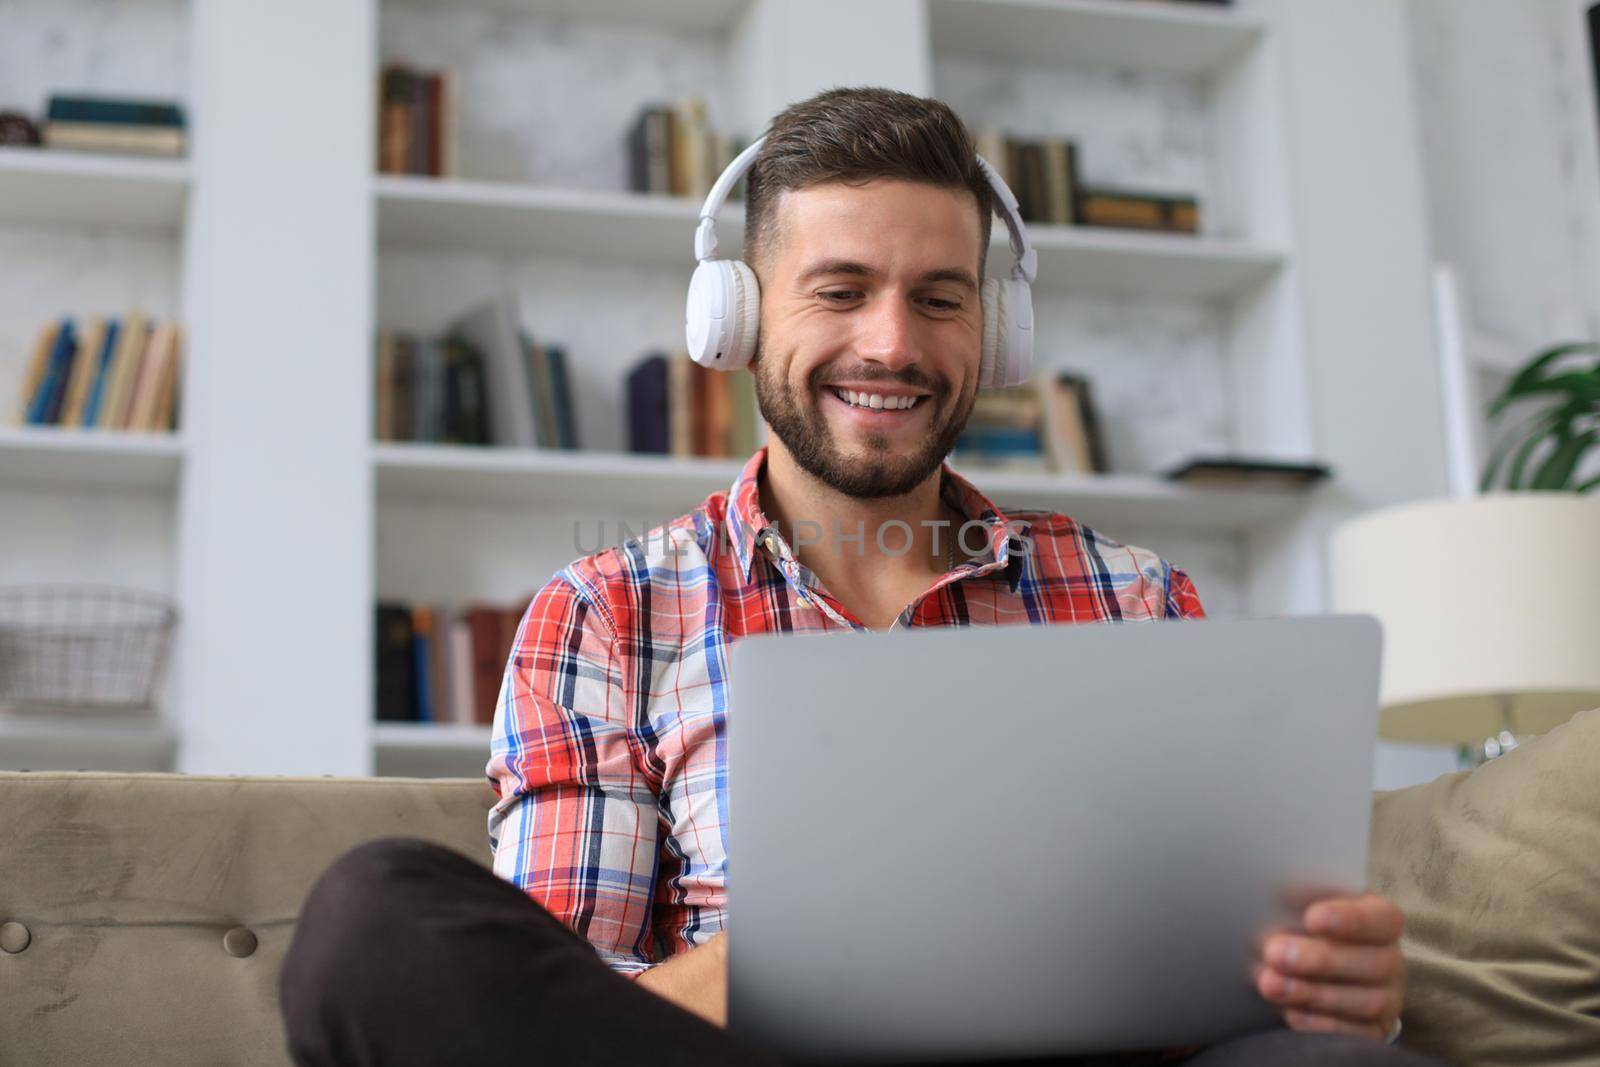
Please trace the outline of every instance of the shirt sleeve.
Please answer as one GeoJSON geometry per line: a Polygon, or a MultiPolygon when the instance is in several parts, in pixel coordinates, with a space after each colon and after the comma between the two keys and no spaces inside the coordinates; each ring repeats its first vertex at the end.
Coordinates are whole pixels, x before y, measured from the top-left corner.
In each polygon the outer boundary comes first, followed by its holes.
{"type": "Polygon", "coordinates": [[[1206,615],[1194,584],[1185,571],[1175,567],[1169,567],[1166,594],[1166,609],[1168,618],[1194,620],[1204,619],[1206,615]]]}
{"type": "Polygon", "coordinates": [[[536,594],[521,622],[508,659],[494,717],[488,775],[499,797],[487,817],[494,872],[520,889],[591,944],[606,963],[627,977],[648,969],[652,904],[658,865],[659,823],[657,795],[635,756],[644,749],[631,720],[616,637],[603,611],[560,575],[536,594]]]}

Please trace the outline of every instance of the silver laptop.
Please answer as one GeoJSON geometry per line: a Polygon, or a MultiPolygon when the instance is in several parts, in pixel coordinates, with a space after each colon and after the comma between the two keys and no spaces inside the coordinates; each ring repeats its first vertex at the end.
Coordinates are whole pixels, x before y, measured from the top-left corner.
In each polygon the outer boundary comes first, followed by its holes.
{"type": "Polygon", "coordinates": [[[1367,616],[1242,621],[954,629],[872,634],[750,637],[732,648],[729,730],[729,1025],[793,1059],[855,1061],[1016,1057],[1204,1044],[1282,1023],[1254,991],[1250,972],[1258,938],[1271,927],[1294,924],[1311,898],[1363,889],[1377,714],[1380,626],[1367,616]]]}

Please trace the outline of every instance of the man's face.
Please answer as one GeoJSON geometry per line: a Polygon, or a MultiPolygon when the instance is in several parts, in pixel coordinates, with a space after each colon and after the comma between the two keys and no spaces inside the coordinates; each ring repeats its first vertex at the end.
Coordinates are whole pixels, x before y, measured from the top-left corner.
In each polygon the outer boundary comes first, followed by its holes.
{"type": "Polygon", "coordinates": [[[774,435],[804,470],[839,492],[858,498],[903,495],[935,472],[967,422],[975,395],[981,355],[980,258],[981,231],[975,198],[969,192],[880,178],[863,185],[833,183],[782,193],[776,207],[777,239],[762,268],[760,344],[753,366],[761,410],[774,435]]]}

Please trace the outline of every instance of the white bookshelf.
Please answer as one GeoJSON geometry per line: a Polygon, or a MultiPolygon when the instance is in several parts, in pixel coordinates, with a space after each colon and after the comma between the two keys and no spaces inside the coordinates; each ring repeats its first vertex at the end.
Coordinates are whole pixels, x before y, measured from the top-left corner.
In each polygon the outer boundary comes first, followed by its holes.
{"type": "Polygon", "coordinates": [[[184,160],[114,156],[24,147],[0,147],[0,221],[19,223],[98,223],[175,228],[182,222],[189,186],[189,164],[184,160]]]}
{"type": "MultiPolygon", "coordinates": [[[[663,264],[693,264],[693,231],[701,203],[683,198],[605,191],[541,188],[510,183],[386,175],[375,176],[379,242],[388,247],[566,255],[663,264]]],[[[733,254],[742,246],[743,208],[733,203],[719,217],[719,240],[733,254]]]]}
{"type": "MultiPolygon", "coordinates": [[[[1151,0],[683,0],[368,0],[355,4],[214,0],[189,6],[187,88],[195,155],[180,161],[0,149],[0,227],[22,227],[43,259],[27,296],[70,307],[101,299],[73,289],[82,265],[35,235],[38,225],[65,224],[92,255],[103,232],[155,232],[178,247],[179,313],[189,330],[180,438],[0,429],[0,511],[23,508],[0,544],[15,573],[89,553],[125,553],[180,605],[172,701],[157,733],[32,733],[25,744],[106,768],[132,755],[189,772],[481,775],[487,728],[372,723],[373,602],[427,587],[425,570],[446,574],[461,598],[520,595],[570,555],[567,516],[622,502],[650,515],[678,514],[733,479],[738,462],[372,444],[371,340],[377,327],[427,332],[501,284],[520,286],[529,329],[568,346],[589,428],[611,432],[626,367],[645,351],[677,342],[697,201],[627,194],[601,166],[591,186],[373,175],[375,91],[386,14],[421,13],[437,27],[477,19],[450,47],[495,48],[481,27],[548,15],[548,28],[618,27],[611,40],[696,43],[717,49],[705,76],[736,112],[717,116],[726,131],[754,133],[782,106],[832,84],[883,84],[928,96],[946,64],[1062,65],[1193,81],[1206,106],[1207,233],[1197,238],[1034,225],[1044,325],[1065,312],[1132,319],[1169,314],[1209,332],[1231,451],[1324,459],[1336,478],[1314,494],[1198,490],[1135,474],[1073,479],[990,471],[968,472],[997,503],[1061,509],[1105,530],[1235,551],[1239,604],[1251,614],[1317,610],[1323,533],[1350,511],[1442,490],[1420,189],[1402,18],[1390,0],[1346,0],[1337,6],[1243,0],[1229,7],[1151,0]],[[284,82],[279,56],[293,53],[297,76],[284,82]]],[[[610,159],[623,132],[590,121],[595,95],[675,98],[683,86],[619,55],[616,78],[562,100],[570,127],[536,127],[554,113],[513,106],[538,90],[510,67],[462,91],[463,107],[502,108],[536,138],[594,137],[593,159],[610,159]]],[[[743,211],[730,204],[720,223],[726,253],[741,246],[743,211]]],[[[22,749],[21,733],[0,730],[0,763],[22,749]]],[[[1057,344],[1111,344],[1089,327],[1057,344]]],[[[999,227],[990,263],[1008,264],[999,227]]]]}
{"type": "MultiPolygon", "coordinates": [[[[540,188],[504,183],[382,175],[375,177],[379,242],[388,248],[439,249],[570,256],[692,267],[692,235],[700,204],[694,200],[616,192],[540,188]]],[[[1031,225],[1028,232],[1039,258],[1039,291],[1062,290],[1091,295],[1224,299],[1254,287],[1280,269],[1287,259],[1281,249],[1216,238],[1137,233],[1082,227],[1031,225]]],[[[718,218],[719,246],[724,256],[736,256],[742,245],[744,214],[741,204],[729,204],[718,218]]],[[[1006,229],[996,221],[991,234],[991,258],[1009,264],[1006,229]]]]}
{"type": "Polygon", "coordinates": [[[182,438],[178,435],[39,427],[0,429],[0,487],[69,487],[152,490],[167,495],[176,491],[184,451],[182,438]]]}
{"type": "Polygon", "coordinates": [[[74,713],[57,715],[0,713],[0,770],[68,771],[85,770],[144,772],[172,771],[178,735],[167,723],[155,717],[94,715],[74,713]]]}
{"type": "Polygon", "coordinates": [[[1231,64],[1260,42],[1268,29],[1265,19],[1228,7],[1155,0],[930,0],[927,10],[932,48],[939,52],[1116,68],[1133,68],[1187,75],[1210,74],[1231,64]]]}
{"type": "Polygon", "coordinates": [[[490,726],[435,723],[374,723],[373,740],[375,756],[375,774],[411,777],[482,777],[489,757],[491,730],[490,726]]]}
{"type": "MultiPolygon", "coordinates": [[[[372,447],[379,498],[449,502],[475,508],[538,507],[559,499],[563,505],[598,509],[611,516],[629,508],[648,514],[665,514],[730,486],[742,467],[742,461],[636,455],[388,443],[372,447]]],[[[1301,492],[1265,489],[1239,490],[1188,487],[1149,476],[1119,475],[1073,476],[964,467],[960,470],[1000,507],[1053,509],[1108,529],[1120,526],[1242,533],[1301,508],[1306,497],[1301,492]]]]}

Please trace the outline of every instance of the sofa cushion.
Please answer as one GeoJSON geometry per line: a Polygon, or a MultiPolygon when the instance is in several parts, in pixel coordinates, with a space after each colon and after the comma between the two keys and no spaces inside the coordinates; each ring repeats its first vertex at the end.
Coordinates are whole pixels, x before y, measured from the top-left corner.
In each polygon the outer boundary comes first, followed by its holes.
{"type": "MultiPolygon", "coordinates": [[[[446,845],[486,865],[490,862],[485,818],[495,795],[483,780],[268,778],[0,772],[0,924],[14,923],[27,930],[27,946],[19,953],[0,951],[0,1063],[149,1064],[288,1064],[278,1007],[277,978],[297,914],[313,882],[337,855],[363,841],[398,833],[446,845]]],[[[14,925],[12,944],[23,940],[14,925]]]]}
{"type": "Polygon", "coordinates": [[[1371,888],[1391,898],[1407,916],[1402,948],[1409,968],[1408,1000],[1403,1016],[1406,1045],[1435,1054],[1460,1067],[1600,1064],[1600,712],[1598,708],[1472,771],[1446,775],[1428,784],[1375,795],[1369,869],[1371,888]]]}

